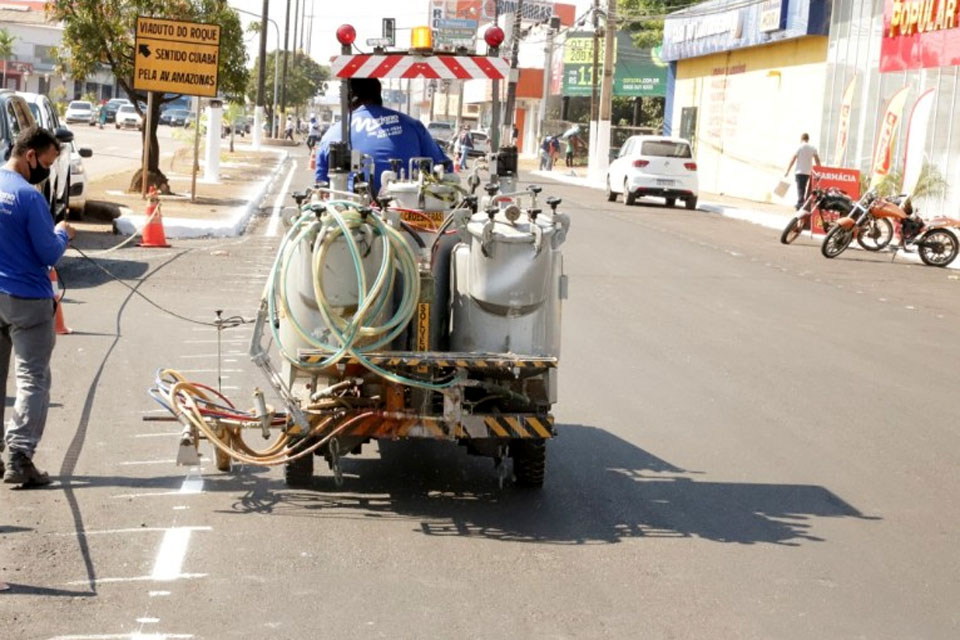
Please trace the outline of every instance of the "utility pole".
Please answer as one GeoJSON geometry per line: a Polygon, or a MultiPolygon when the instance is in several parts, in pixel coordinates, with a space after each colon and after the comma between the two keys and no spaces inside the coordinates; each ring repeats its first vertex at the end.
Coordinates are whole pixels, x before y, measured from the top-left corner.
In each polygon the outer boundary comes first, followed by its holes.
{"type": "Polygon", "coordinates": [[[303,50],[304,48],[304,37],[306,30],[306,8],[307,0],[302,0],[303,3],[301,9],[301,21],[300,44],[300,49],[303,50]]]}
{"type": "Polygon", "coordinates": [[[511,36],[512,40],[511,46],[512,50],[511,55],[511,62],[506,105],[503,127],[505,132],[509,132],[514,122],[514,117],[518,77],[518,68],[519,47],[521,34],[522,14],[524,0],[517,0],[515,10],[513,28],[511,36]]]}
{"type": "Polygon", "coordinates": [[[559,24],[559,19],[554,17],[549,20],[545,51],[545,64],[543,78],[542,96],[540,104],[536,140],[539,141],[545,134],[543,125],[546,119],[547,105],[551,82],[551,74],[553,63],[554,38],[559,24]]]}
{"type": "Polygon", "coordinates": [[[286,7],[284,37],[283,56],[282,79],[280,106],[281,113],[286,113],[286,89],[287,83],[288,61],[289,30],[290,26],[290,8],[291,0],[287,0],[286,7]]]}
{"type": "MultiPolygon", "coordinates": [[[[262,127],[264,107],[264,91],[266,66],[267,23],[269,12],[269,0],[263,0],[262,5],[262,13],[260,30],[258,81],[256,95],[256,103],[254,123],[253,142],[254,149],[259,149],[262,137],[262,127]]],[[[196,124],[199,130],[199,118],[196,124]]]]}
{"type": "Polygon", "coordinates": [[[588,166],[593,168],[597,147],[597,125],[599,113],[598,83],[599,77],[599,42],[600,36],[599,13],[599,0],[593,0],[592,18],[594,30],[591,81],[592,86],[589,134],[588,166]]]}
{"type": "Polygon", "coordinates": [[[599,118],[597,130],[597,152],[594,165],[594,181],[602,180],[609,165],[610,138],[615,47],[616,47],[616,0],[608,0],[604,41],[605,45],[602,89],[599,110],[599,118]]]}
{"type": "MultiPolygon", "coordinates": [[[[294,65],[296,65],[296,52],[298,48],[298,21],[300,10],[300,0],[295,0],[295,3],[293,16],[294,22],[292,42],[292,46],[294,50],[294,65]]],[[[301,29],[302,25],[300,25],[301,29]]]]}
{"type": "Polygon", "coordinates": [[[458,131],[463,127],[463,112],[464,90],[464,80],[457,80],[458,88],[458,97],[456,126],[458,131]]]}

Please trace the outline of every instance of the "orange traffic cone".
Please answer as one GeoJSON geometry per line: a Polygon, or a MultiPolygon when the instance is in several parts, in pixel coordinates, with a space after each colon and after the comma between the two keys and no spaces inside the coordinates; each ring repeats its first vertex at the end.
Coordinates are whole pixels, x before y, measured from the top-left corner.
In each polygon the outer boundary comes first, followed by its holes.
{"type": "Polygon", "coordinates": [[[142,232],[142,240],[139,245],[142,247],[158,247],[163,248],[171,246],[166,239],[162,221],[160,202],[155,187],[151,187],[149,194],[149,203],[146,210],[147,221],[142,232]]]}
{"type": "Polygon", "coordinates": [[[49,274],[50,279],[54,289],[56,303],[55,322],[55,332],[59,335],[67,335],[72,333],[72,330],[66,326],[62,309],[62,302],[63,294],[60,293],[57,273],[55,268],[51,268],[49,274]]]}
{"type": "Polygon", "coordinates": [[[310,156],[310,162],[309,167],[311,171],[315,171],[316,169],[316,153],[311,151],[310,156]]]}

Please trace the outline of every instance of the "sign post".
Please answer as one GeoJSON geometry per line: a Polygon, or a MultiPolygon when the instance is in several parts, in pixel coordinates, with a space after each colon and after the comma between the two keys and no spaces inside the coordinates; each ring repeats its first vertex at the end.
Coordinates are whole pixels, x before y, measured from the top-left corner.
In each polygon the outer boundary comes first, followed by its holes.
{"type": "MultiPolygon", "coordinates": [[[[215,97],[218,92],[218,74],[220,55],[220,25],[171,20],[160,18],[139,16],[137,20],[134,56],[134,89],[148,92],[147,116],[145,120],[142,192],[146,194],[147,187],[154,92],[197,96],[196,136],[198,143],[200,122],[199,97],[215,97]]],[[[195,200],[195,186],[198,163],[198,146],[195,142],[193,181],[191,200],[195,200]]]]}

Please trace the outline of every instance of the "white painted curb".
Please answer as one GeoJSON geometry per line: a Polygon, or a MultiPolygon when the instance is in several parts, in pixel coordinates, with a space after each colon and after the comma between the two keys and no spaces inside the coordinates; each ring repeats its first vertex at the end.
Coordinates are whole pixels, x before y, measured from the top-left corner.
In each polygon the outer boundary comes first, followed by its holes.
{"type": "MultiPolygon", "coordinates": [[[[255,191],[248,196],[244,196],[248,201],[246,205],[237,208],[227,217],[214,220],[169,217],[163,216],[163,225],[166,238],[235,237],[241,235],[258,208],[272,183],[283,167],[289,155],[287,151],[266,149],[281,156],[278,164],[270,174],[256,185],[255,191]]],[[[140,214],[129,215],[124,214],[114,220],[114,224],[118,234],[131,235],[141,230],[148,217],[140,214]]]]}

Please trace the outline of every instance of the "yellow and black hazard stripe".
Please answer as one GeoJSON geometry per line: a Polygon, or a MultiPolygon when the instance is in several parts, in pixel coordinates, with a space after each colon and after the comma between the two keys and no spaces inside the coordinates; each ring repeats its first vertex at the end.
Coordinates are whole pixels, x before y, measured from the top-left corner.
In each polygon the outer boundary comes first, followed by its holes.
{"type": "Polygon", "coordinates": [[[525,438],[536,439],[553,437],[553,418],[549,416],[507,415],[509,416],[484,416],[484,423],[491,437],[502,438],[525,438]]]}

